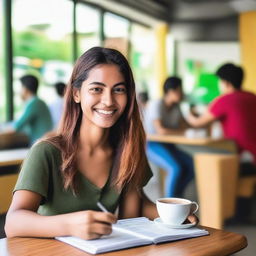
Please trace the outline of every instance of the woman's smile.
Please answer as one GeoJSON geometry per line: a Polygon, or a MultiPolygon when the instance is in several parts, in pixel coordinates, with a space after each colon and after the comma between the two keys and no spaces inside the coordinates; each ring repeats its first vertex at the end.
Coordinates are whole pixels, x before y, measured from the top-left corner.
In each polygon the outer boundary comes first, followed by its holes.
{"type": "Polygon", "coordinates": [[[98,109],[94,109],[94,111],[95,111],[99,114],[105,116],[113,116],[113,114],[117,111],[115,110],[110,110],[98,109]]]}

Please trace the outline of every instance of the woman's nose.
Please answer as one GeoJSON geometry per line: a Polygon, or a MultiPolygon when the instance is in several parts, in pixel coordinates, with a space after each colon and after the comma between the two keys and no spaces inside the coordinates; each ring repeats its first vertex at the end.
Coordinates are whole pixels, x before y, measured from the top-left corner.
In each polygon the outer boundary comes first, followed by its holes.
{"type": "Polygon", "coordinates": [[[111,92],[105,92],[102,96],[101,102],[106,106],[111,106],[113,103],[113,96],[111,92]]]}

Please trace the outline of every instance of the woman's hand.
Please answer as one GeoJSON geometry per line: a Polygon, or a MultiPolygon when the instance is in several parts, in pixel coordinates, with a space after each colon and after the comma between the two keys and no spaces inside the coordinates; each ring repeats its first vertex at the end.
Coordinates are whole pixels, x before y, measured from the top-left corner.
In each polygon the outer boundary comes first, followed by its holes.
{"type": "Polygon", "coordinates": [[[79,211],[81,212],[70,213],[68,217],[67,215],[68,221],[68,233],[69,235],[78,237],[86,240],[95,239],[100,237],[103,235],[107,235],[111,233],[112,229],[111,224],[115,223],[117,220],[116,216],[114,214],[110,213],[101,212],[88,210],[89,211],[79,211]]]}
{"type": "Polygon", "coordinates": [[[189,215],[187,219],[186,219],[184,223],[193,223],[194,225],[194,222],[196,226],[197,225],[199,221],[198,217],[196,215],[192,214],[190,215],[189,215]]]}

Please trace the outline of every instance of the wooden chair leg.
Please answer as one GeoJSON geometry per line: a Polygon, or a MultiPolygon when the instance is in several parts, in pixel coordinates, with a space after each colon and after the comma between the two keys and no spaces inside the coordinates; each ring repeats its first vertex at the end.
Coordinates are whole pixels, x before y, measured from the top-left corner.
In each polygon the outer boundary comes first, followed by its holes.
{"type": "Polygon", "coordinates": [[[203,225],[222,229],[224,220],[225,219],[234,215],[235,210],[236,192],[238,175],[239,159],[237,155],[232,154],[213,154],[199,153],[194,156],[197,188],[200,206],[200,223],[203,225]]]}

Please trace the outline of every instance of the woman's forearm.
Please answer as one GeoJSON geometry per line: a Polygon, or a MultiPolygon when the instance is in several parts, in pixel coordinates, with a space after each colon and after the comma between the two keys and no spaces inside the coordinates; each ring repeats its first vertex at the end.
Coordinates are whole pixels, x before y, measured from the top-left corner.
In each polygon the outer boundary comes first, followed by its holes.
{"type": "Polygon", "coordinates": [[[156,206],[152,201],[148,199],[144,193],[143,192],[142,205],[143,203],[142,208],[142,216],[144,216],[152,220],[158,217],[159,217],[156,206]]]}
{"type": "Polygon", "coordinates": [[[16,210],[8,213],[6,219],[5,230],[7,237],[27,236],[30,237],[51,237],[69,235],[68,214],[57,215],[53,216],[43,216],[36,213],[32,211],[26,210],[16,210]]]}

